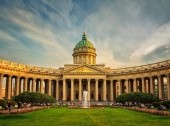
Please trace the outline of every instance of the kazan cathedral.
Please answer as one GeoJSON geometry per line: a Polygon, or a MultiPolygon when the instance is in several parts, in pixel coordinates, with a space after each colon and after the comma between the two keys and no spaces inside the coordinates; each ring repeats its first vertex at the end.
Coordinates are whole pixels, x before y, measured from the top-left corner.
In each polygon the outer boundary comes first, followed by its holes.
{"type": "Polygon", "coordinates": [[[86,34],[84,33],[82,37],[81,41],[78,42],[73,50],[73,64],[67,64],[62,68],[57,69],[40,67],[32,66],[4,60],[0,58],[0,99],[4,98],[9,99],[25,91],[34,92],[38,92],[45,93],[54,97],[55,97],[56,101],[62,101],[66,102],[68,101],[77,102],[82,101],[82,95],[83,91],[88,91],[88,101],[93,102],[114,102],[115,98],[120,95],[124,93],[133,92],[142,92],[151,93],[163,100],[170,99],[170,60],[149,64],[138,66],[124,68],[112,69],[107,67],[103,64],[96,64],[96,50],[92,43],[88,39],[86,34]]]}

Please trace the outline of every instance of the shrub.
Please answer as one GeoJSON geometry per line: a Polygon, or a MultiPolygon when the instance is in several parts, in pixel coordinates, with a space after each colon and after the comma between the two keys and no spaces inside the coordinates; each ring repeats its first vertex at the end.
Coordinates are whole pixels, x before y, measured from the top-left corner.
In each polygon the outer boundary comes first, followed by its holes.
{"type": "Polygon", "coordinates": [[[17,103],[13,100],[11,100],[12,106],[15,106],[16,104],[17,103]]]}
{"type": "MultiPolygon", "coordinates": [[[[8,104],[8,100],[7,99],[4,99],[0,100],[0,106],[2,106],[2,108],[6,108],[7,104],[8,104]]],[[[13,104],[11,105],[14,106],[16,105],[16,102],[12,100],[9,101],[13,104]]]]}
{"type": "Polygon", "coordinates": [[[14,97],[14,99],[13,97],[14,101],[19,102],[19,101],[23,103],[39,104],[46,103],[54,103],[55,101],[54,97],[53,97],[49,95],[35,92],[24,92],[20,94],[19,95],[14,97]]]}
{"type": "Polygon", "coordinates": [[[160,104],[159,102],[155,102],[151,104],[156,108],[157,108],[161,105],[160,104]]]}
{"type": "Polygon", "coordinates": [[[3,109],[4,108],[7,106],[7,100],[0,100],[0,107],[1,105],[3,109]]]}
{"type": "Polygon", "coordinates": [[[116,102],[122,103],[123,104],[127,102],[137,103],[137,104],[141,103],[146,104],[156,102],[160,100],[152,94],[139,92],[134,92],[136,93],[125,93],[121,95],[120,95],[116,98],[116,102]]]}
{"type": "Polygon", "coordinates": [[[170,100],[166,100],[168,101],[161,101],[160,104],[164,106],[169,109],[170,109],[170,100]]]}

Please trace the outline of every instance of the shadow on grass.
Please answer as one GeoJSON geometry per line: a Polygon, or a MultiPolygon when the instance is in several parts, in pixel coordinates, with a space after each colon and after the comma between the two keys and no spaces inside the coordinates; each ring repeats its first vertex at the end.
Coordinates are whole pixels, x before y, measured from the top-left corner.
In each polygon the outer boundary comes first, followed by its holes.
{"type": "Polygon", "coordinates": [[[5,116],[0,116],[0,120],[8,120],[11,119],[9,120],[14,119],[24,119],[28,117],[21,115],[3,115],[5,116]]]}

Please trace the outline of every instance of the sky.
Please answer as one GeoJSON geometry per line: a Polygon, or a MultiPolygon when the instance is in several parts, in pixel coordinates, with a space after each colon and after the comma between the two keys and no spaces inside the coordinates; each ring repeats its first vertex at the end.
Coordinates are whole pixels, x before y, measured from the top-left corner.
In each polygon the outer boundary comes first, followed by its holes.
{"type": "Polygon", "coordinates": [[[170,59],[170,0],[0,0],[0,58],[24,64],[45,67],[57,68],[62,67],[66,64],[73,64],[73,59],[72,54],[75,46],[82,38],[83,31],[85,31],[90,41],[91,41],[96,49],[97,57],[97,64],[104,64],[108,67],[115,68],[128,67],[156,62],[170,59]]]}

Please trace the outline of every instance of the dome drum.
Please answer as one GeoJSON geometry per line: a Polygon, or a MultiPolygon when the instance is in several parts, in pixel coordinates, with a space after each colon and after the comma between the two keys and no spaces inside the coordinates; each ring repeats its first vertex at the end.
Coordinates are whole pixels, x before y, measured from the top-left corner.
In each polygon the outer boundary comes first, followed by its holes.
{"type": "Polygon", "coordinates": [[[87,38],[86,34],[84,33],[82,37],[82,40],[78,42],[73,50],[73,63],[76,64],[95,64],[96,62],[96,50],[93,45],[87,38]]]}

